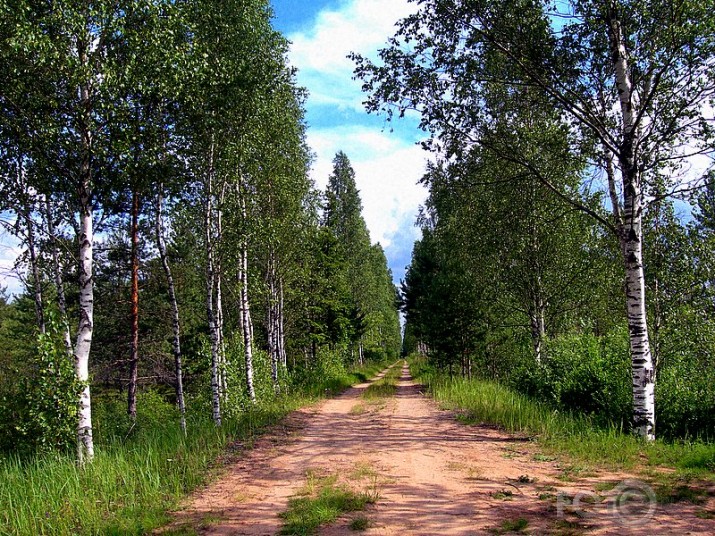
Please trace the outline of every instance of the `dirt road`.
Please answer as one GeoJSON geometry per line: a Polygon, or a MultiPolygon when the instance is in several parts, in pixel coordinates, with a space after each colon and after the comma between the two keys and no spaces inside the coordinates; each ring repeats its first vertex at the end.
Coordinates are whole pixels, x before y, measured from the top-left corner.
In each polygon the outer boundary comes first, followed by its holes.
{"type": "MultiPolygon", "coordinates": [[[[359,396],[369,384],[358,385],[338,397],[293,414],[283,427],[257,441],[253,448],[218,481],[195,495],[185,511],[179,512],[173,527],[191,526],[203,535],[276,535],[283,524],[278,514],[287,510],[289,498],[305,485],[308,474],[333,474],[347,486],[380,498],[362,514],[370,520],[366,535],[464,535],[522,533],[531,534],[592,535],[715,534],[715,520],[698,518],[695,513],[713,510],[713,498],[706,506],[687,503],[657,505],[651,500],[650,489],[637,482],[623,483],[634,477],[625,474],[591,473],[576,480],[564,481],[569,474],[559,462],[538,453],[533,443],[488,426],[466,426],[457,422],[451,412],[440,410],[411,379],[405,365],[394,397],[376,405],[365,405],[359,396]]],[[[325,535],[357,534],[348,527],[354,515],[349,514],[319,531],[325,535]]]]}

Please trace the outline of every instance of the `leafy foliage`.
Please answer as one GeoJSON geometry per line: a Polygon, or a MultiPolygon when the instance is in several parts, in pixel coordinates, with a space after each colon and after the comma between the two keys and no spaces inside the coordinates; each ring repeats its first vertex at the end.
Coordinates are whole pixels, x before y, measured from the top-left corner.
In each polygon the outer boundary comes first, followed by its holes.
{"type": "Polygon", "coordinates": [[[72,356],[67,353],[63,338],[64,329],[55,314],[48,314],[46,321],[47,331],[37,335],[36,353],[31,362],[31,375],[23,377],[23,385],[17,394],[18,398],[12,404],[18,412],[12,420],[3,422],[4,426],[12,425],[15,431],[9,432],[14,438],[14,445],[17,452],[33,453],[59,450],[65,452],[70,451],[75,441],[77,413],[77,399],[82,387],[76,378],[72,361],[72,356]]]}

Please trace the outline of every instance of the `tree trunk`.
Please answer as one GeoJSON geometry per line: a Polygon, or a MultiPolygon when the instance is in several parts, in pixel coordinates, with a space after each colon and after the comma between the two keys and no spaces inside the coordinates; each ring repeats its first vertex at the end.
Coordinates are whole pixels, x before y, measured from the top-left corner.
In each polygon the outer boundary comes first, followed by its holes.
{"type": "Polygon", "coordinates": [[[642,258],[642,195],[639,171],[635,162],[635,149],[638,130],[635,123],[637,102],[632,90],[627,50],[619,18],[615,5],[611,4],[607,16],[608,30],[621,111],[622,129],[622,140],[619,148],[618,161],[623,183],[623,223],[619,229],[625,269],[626,300],[632,368],[632,380],[634,407],[633,418],[634,432],[649,440],[655,439],[655,374],[648,336],[645,287],[642,258]]]}
{"type": "MultiPolygon", "coordinates": [[[[215,266],[214,270],[215,276],[216,304],[215,306],[219,355],[219,366],[218,375],[220,396],[225,401],[227,394],[226,359],[224,336],[224,318],[222,288],[222,276],[221,257],[220,253],[215,256],[215,266]]],[[[222,212],[224,201],[226,184],[222,186],[216,218],[217,229],[216,242],[219,246],[222,242],[223,232],[223,224],[222,212]]]]}
{"type": "Polygon", "coordinates": [[[215,274],[214,267],[213,232],[213,193],[212,189],[214,169],[214,148],[212,142],[209,157],[209,167],[206,179],[205,231],[206,243],[206,308],[211,346],[211,378],[212,400],[212,415],[216,426],[221,426],[221,410],[219,372],[220,360],[219,338],[214,308],[215,274]]]}
{"type": "Polygon", "coordinates": [[[183,388],[182,358],[180,340],[180,320],[179,311],[174,282],[169,262],[163,234],[162,209],[162,193],[163,185],[160,185],[157,203],[156,228],[156,233],[157,245],[167,282],[169,296],[172,308],[173,349],[175,368],[175,387],[177,403],[180,414],[180,422],[182,431],[186,434],[185,402],[183,388]]]}
{"type": "Polygon", "coordinates": [[[49,194],[45,199],[45,211],[53,261],[54,276],[57,295],[58,308],[64,327],[63,331],[64,341],[68,355],[72,355],[72,347],[71,338],[67,316],[66,300],[59,256],[59,251],[57,245],[58,238],[56,234],[53,218],[52,206],[49,194]]]}
{"type": "MultiPolygon", "coordinates": [[[[79,323],[74,353],[75,357],[75,369],[77,378],[83,385],[79,400],[78,417],[78,435],[77,456],[80,464],[92,461],[94,454],[91,415],[91,399],[89,379],[89,361],[93,332],[93,212],[91,193],[92,181],[91,159],[92,141],[89,113],[90,107],[89,84],[82,84],[80,88],[80,109],[83,110],[80,123],[81,145],[81,157],[78,189],[80,228],[79,241],[79,323]]],[[[80,50],[79,58],[82,64],[87,64],[86,50],[80,50]]]]}
{"type": "Polygon", "coordinates": [[[137,410],[136,405],[139,351],[139,295],[138,274],[139,270],[138,251],[138,230],[139,198],[136,187],[132,194],[131,244],[131,297],[130,301],[131,327],[131,350],[129,364],[129,382],[127,394],[127,410],[132,420],[136,420],[136,414],[137,410]]]}
{"type": "Polygon", "coordinates": [[[285,329],[284,306],[284,293],[283,280],[279,279],[279,298],[278,321],[278,335],[280,354],[280,360],[284,369],[287,369],[287,356],[285,344],[285,329]]]}
{"type": "Polygon", "coordinates": [[[239,299],[240,299],[239,309],[241,318],[242,331],[244,342],[244,353],[246,372],[246,386],[249,397],[252,402],[256,401],[254,385],[253,354],[252,355],[253,339],[253,330],[251,318],[248,291],[248,241],[246,236],[247,214],[246,205],[241,190],[241,186],[239,182],[237,189],[242,218],[244,225],[243,236],[240,247],[239,264],[238,270],[240,287],[239,299]]]}
{"type": "Polygon", "coordinates": [[[532,309],[530,314],[531,332],[532,341],[536,363],[542,363],[543,346],[543,342],[545,338],[545,306],[543,296],[538,292],[534,294],[533,299],[532,309]]]}
{"type": "Polygon", "coordinates": [[[280,391],[279,380],[280,344],[279,339],[278,315],[279,299],[276,278],[276,274],[274,253],[271,247],[268,257],[268,264],[266,273],[268,290],[267,319],[268,350],[271,363],[271,373],[273,386],[276,393],[280,391]]]}

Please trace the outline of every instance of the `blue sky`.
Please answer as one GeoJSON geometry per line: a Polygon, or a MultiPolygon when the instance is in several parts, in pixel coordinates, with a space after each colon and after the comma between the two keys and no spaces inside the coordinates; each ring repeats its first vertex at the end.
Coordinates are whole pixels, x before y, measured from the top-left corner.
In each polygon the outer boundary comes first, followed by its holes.
{"type": "Polygon", "coordinates": [[[298,69],[298,83],[310,92],[306,107],[306,117],[308,125],[308,142],[315,154],[312,176],[317,186],[324,189],[332,168],[332,159],[337,151],[343,150],[351,160],[363,203],[363,212],[373,242],[380,242],[385,250],[396,284],[404,277],[405,266],[409,263],[413,242],[420,234],[414,223],[418,208],[425,200],[427,191],[416,183],[423,174],[428,156],[415,143],[424,137],[414,117],[400,120],[388,126],[383,116],[367,115],[362,104],[366,97],[361,91],[361,82],[352,79],[353,63],[345,56],[353,51],[372,58],[394,32],[394,24],[416,8],[406,0],[321,0],[315,1],[273,0],[274,26],[292,42],[288,60],[298,69]]]}

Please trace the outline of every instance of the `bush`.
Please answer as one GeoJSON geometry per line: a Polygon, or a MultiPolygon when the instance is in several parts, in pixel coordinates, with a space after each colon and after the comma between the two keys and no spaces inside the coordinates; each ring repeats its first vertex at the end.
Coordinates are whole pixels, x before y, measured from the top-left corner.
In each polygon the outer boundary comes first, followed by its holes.
{"type": "Polygon", "coordinates": [[[179,410],[160,393],[153,389],[148,389],[137,392],[137,411],[136,422],[127,414],[127,402],[126,393],[115,391],[105,391],[97,390],[93,395],[93,432],[96,443],[106,445],[131,438],[135,438],[145,432],[153,434],[161,434],[176,427],[179,422],[179,410]]]}
{"type": "Polygon", "coordinates": [[[597,422],[605,425],[614,424],[621,427],[630,421],[632,404],[630,364],[627,335],[621,331],[615,331],[607,336],[599,338],[591,334],[571,334],[562,336],[547,342],[545,356],[541,365],[537,367],[525,360],[512,374],[509,382],[512,387],[523,393],[549,402],[561,410],[580,412],[590,416],[597,422]]]}
{"type": "Polygon", "coordinates": [[[68,355],[63,338],[63,326],[54,314],[49,312],[46,323],[46,333],[37,335],[37,345],[30,369],[31,373],[23,379],[17,399],[3,404],[7,408],[11,403],[14,407],[14,419],[8,422],[14,428],[9,435],[14,436],[14,453],[27,454],[36,452],[69,451],[74,447],[76,439],[77,413],[77,403],[82,386],[76,379],[72,356],[68,355]]]}
{"type": "Polygon", "coordinates": [[[350,385],[351,379],[344,363],[343,353],[340,349],[334,350],[324,347],[319,348],[315,359],[292,371],[291,379],[294,386],[304,392],[319,396],[327,393],[335,393],[350,385]]]}
{"type": "Polygon", "coordinates": [[[656,385],[656,433],[662,436],[673,438],[690,438],[699,437],[710,440],[715,439],[715,372],[710,368],[703,368],[691,360],[683,359],[678,362],[672,362],[658,374],[656,385]]]}

